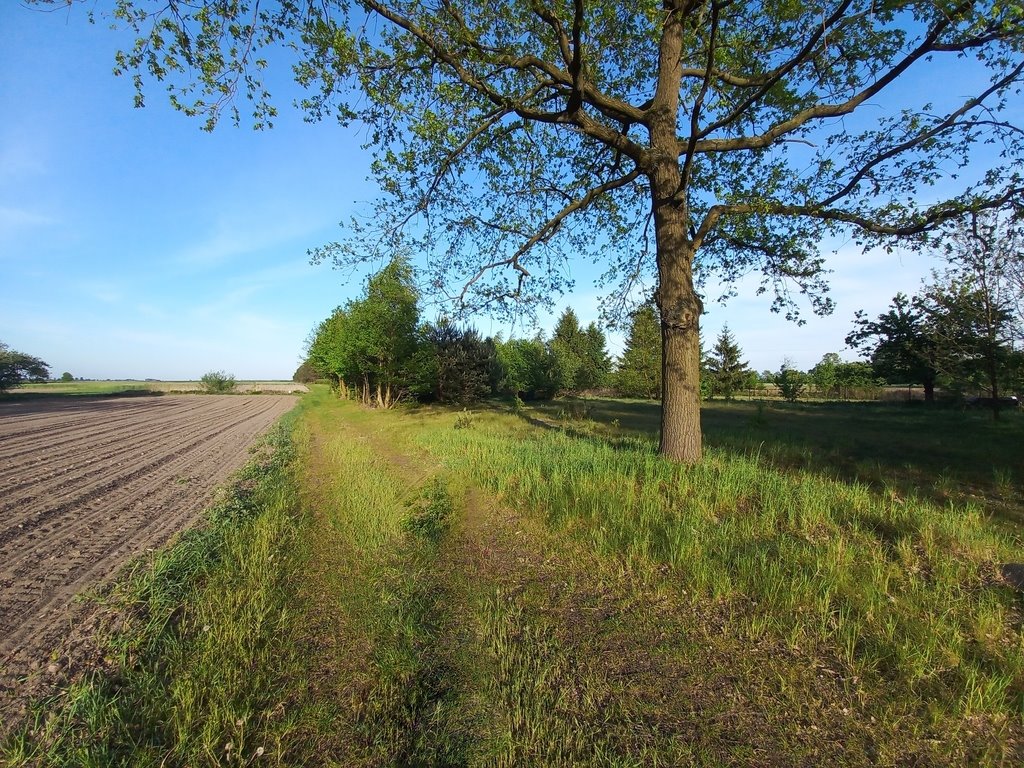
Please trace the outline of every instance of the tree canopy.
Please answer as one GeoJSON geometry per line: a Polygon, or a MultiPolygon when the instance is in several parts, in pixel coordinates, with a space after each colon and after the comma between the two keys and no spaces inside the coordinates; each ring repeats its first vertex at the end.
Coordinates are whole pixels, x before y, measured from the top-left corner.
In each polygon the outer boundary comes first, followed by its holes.
{"type": "Polygon", "coordinates": [[[49,365],[45,362],[38,358],[12,349],[5,343],[0,340],[0,393],[19,386],[26,381],[45,381],[49,376],[49,365]]]}
{"type": "Polygon", "coordinates": [[[481,0],[298,0],[168,3],[155,10],[142,0],[115,0],[114,14],[138,33],[137,45],[117,55],[117,69],[135,76],[140,95],[148,76],[168,85],[174,105],[213,126],[240,92],[251,100],[255,125],[268,125],[276,113],[265,84],[269,45],[291,46],[297,53],[296,79],[310,90],[300,104],[313,120],[330,115],[368,125],[382,196],[372,221],[350,227],[351,237],[317,253],[344,265],[392,252],[399,243],[425,256],[432,286],[468,307],[492,307],[508,299],[548,303],[572,284],[566,262],[581,257],[604,260],[606,284],[623,301],[655,285],[663,342],[662,453],[685,462],[699,460],[700,280],[716,274],[728,283],[758,270],[776,309],[795,317],[794,293],[806,293],[815,311],[829,311],[820,243],[829,233],[851,232],[867,245],[920,236],[967,211],[1021,204],[1024,134],[1007,107],[1022,83],[1024,12],[1019,2],[940,0],[825,0],[820,2],[695,0],[485,2],[481,0]],[[966,95],[927,94],[897,83],[956,65],[966,95]]]}

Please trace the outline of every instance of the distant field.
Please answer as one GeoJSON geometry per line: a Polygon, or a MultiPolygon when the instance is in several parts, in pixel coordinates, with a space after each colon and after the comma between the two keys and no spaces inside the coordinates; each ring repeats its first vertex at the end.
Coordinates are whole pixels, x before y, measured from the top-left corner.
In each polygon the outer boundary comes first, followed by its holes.
{"type": "MultiPolygon", "coordinates": [[[[119,381],[94,381],[50,382],[38,384],[28,384],[10,391],[11,395],[41,394],[64,395],[106,395],[126,393],[182,393],[203,391],[202,383],[195,381],[154,381],[123,380],[119,381]]],[[[238,381],[235,392],[248,394],[263,393],[303,393],[309,391],[305,385],[287,381],[238,381]]]]}

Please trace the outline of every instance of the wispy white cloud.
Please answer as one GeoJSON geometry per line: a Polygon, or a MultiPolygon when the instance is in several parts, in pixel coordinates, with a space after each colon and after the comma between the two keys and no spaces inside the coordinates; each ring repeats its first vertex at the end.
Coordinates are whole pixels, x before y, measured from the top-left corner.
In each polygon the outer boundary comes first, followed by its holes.
{"type": "Polygon", "coordinates": [[[51,225],[56,222],[51,216],[27,209],[4,206],[0,205],[0,237],[8,236],[23,230],[51,225]]]}
{"type": "Polygon", "coordinates": [[[323,226],[323,221],[311,216],[276,214],[272,212],[261,218],[256,211],[244,216],[222,217],[207,234],[175,255],[174,260],[182,266],[195,269],[214,268],[233,261],[239,257],[260,252],[283,245],[306,236],[323,226]]]}
{"type": "Polygon", "coordinates": [[[23,137],[5,137],[0,145],[0,177],[8,181],[16,179],[45,174],[48,170],[47,165],[43,159],[43,152],[34,142],[23,137]]]}
{"type": "Polygon", "coordinates": [[[115,304],[121,302],[125,294],[124,288],[120,285],[110,281],[92,280],[88,280],[79,284],[78,289],[84,295],[98,302],[106,304],[115,304]]]}

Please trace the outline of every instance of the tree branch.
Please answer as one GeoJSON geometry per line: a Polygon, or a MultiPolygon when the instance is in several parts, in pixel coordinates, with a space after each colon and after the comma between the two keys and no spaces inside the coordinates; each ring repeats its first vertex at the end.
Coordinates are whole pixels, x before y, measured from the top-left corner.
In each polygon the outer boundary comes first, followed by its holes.
{"type": "Polygon", "coordinates": [[[712,205],[699,227],[694,240],[694,247],[698,249],[706,236],[713,230],[720,218],[727,215],[749,215],[753,214],[809,218],[848,224],[871,234],[895,237],[907,237],[931,231],[946,222],[972,212],[1001,208],[1024,203],[1024,186],[1010,186],[999,196],[969,204],[961,201],[947,201],[934,205],[912,220],[902,224],[886,224],[863,214],[814,204],[802,205],[790,205],[766,201],[755,204],[712,205]]]}
{"type": "MultiPolygon", "coordinates": [[[[759,135],[726,139],[705,139],[698,141],[695,150],[699,153],[710,153],[737,150],[753,150],[766,148],[783,136],[799,129],[811,121],[841,116],[851,113],[868,99],[876,95],[898,78],[913,64],[927,55],[938,50],[937,40],[952,23],[952,17],[963,12],[971,4],[962,3],[933,27],[921,43],[904,57],[883,76],[843,103],[835,104],[819,104],[806,109],[759,135]]],[[[946,46],[942,49],[962,51],[987,43],[988,37],[973,37],[962,41],[954,47],[946,46]]],[[[701,132],[705,137],[709,132],[730,124],[743,115],[734,110],[729,120],[723,119],[701,132]]],[[[681,139],[680,155],[685,150],[681,139]]]]}
{"type": "Polygon", "coordinates": [[[628,174],[608,181],[591,189],[584,195],[568,204],[546,222],[508,258],[495,261],[481,267],[477,272],[464,286],[458,297],[458,301],[462,302],[472,285],[479,281],[488,271],[500,267],[513,267],[519,274],[519,284],[515,295],[518,295],[523,280],[530,274],[520,262],[521,258],[536,245],[547,241],[556,234],[568,216],[589,206],[603,195],[628,185],[637,179],[641,174],[640,169],[635,169],[628,174]]]}

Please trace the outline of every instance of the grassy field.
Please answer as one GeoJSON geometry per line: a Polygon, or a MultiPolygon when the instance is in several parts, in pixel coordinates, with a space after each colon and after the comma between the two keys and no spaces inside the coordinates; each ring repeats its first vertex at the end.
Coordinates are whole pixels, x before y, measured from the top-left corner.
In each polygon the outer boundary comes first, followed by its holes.
{"type": "Polygon", "coordinates": [[[565,401],[534,406],[368,412],[319,388],[307,397],[202,526],[139,564],[110,599],[109,663],[39,710],[38,720],[6,743],[2,755],[11,765],[595,765],[1018,765],[1024,758],[1024,663],[1020,596],[1000,579],[1000,565],[1024,560],[1018,524],[1024,507],[1019,418],[991,424],[983,415],[898,408],[711,404],[705,411],[708,459],[698,467],[671,466],[655,453],[656,409],[635,401],[565,401]]]}

